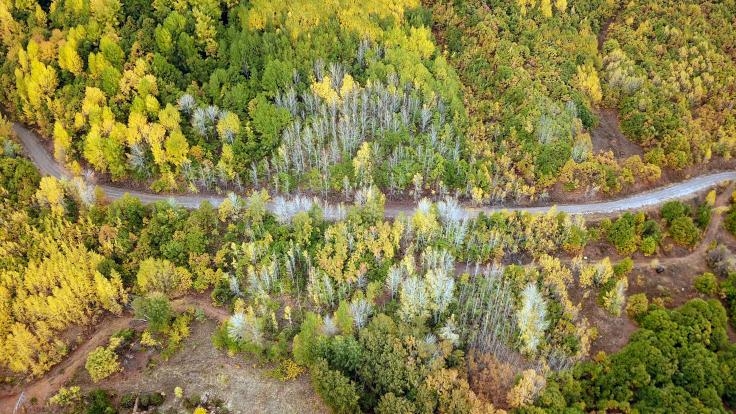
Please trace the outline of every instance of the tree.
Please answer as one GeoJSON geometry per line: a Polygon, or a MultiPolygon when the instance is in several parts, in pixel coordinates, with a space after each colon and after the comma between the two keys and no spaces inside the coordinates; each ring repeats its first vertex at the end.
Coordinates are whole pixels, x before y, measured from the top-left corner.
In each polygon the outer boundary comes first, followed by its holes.
{"type": "Polygon", "coordinates": [[[685,216],[675,218],[671,221],[669,231],[674,241],[681,245],[690,247],[696,244],[700,237],[700,230],[694,223],[691,217],[685,216]]]}
{"type": "Polygon", "coordinates": [[[382,396],[376,408],[376,414],[411,414],[416,412],[417,410],[414,404],[410,401],[402,397],[398,397],[392,393],[387,393],[382,396]]]}
{"type": "Polygon", "coordinates": [[[516,323],[519,329],[522,343],[522,352],[529,354],[534,355],[543,341],[544,333],[548,326],[547,315],[547,307],[546,302],[536,284],[529,283],[522,292],[521,297],[521,307],[516,314],[516,323]]]}
{"type": "Polygon", "coordinates": [[[333,411],[338,414],[349,414],[361,412],[358,405],[359,396],[354,383],[344,376],[338,371],[329,369],[327,361],[320,359],[312,365],[311,372],[312,383],[316,391],[333,411]]]}
{"type": "Polygon", "coordinates": [[[608,239],[616,248],[619,253],[624,255],[633,253],[637,249],[638,237],[636,229],[635,218],[631,213],[625,213],[612,224],[606,233],[608,239]]]}
{"type": "Polygon", "coordinates": [[[254,130],[259,134],[260,138],[259,142],[249,143],[250,151],[254,159],[265,156],[278,145],[281,131],[291,120],[291,116],[287,109],[277,107],[267,101],[265,95],[259,95],[248,104],[249,112],[254,130]]]}
{"type": "Polygon", "coordinates": [[[184,268],[178,267],[165,259],[158,259],[151,258],[141,261],[137,275],[137,287],[141,293],[159,292],[169,296],[177,296],[186,292],[192,285],[192,275],[184,268]]]}
{"type": "Polygon", "coordinates": [[[507,398],[508,404],[512,407],[520,407],[532,404],[538,394],[544,387],[546,383],[545,378],[532,369],[528,369],[523,371],[519,380],[509,392],[507,398]]]}
{"type": "Polygon", "coordinates": [[[719,289],[718,279],[714,274],[709,272],[706,272],[694,278],[694,286],[697,291],[705,295],[714,296],[718,293],[719,289]]]}
{"type": "Polygon", "coordinates": [[[149,328],[155,332],[161,332],[167,328],[173,315],[173,311],[170,303],[167,297],[160,293],[155,292],[143,297],[137,297],[132,304],[136,317],[146,320],[149,324],[149,328]]]}
{"type": "Polygon", "coordinates": [[[176,129],[170,133],[165,142],[166,157],[167,161],[177,167],[181,167],[188,159],[189,145],[184,135],[180,130],[176,129]]]}
{"type": "Polygon", "coordinates": [[[41,205],[50,207],[51,211],[55,214],[60,215],[64,212],[64,207],[63,203],[64,195],[64,189],[61,182],[54,177],[45,176],[41,178],[38,189],[36,192],[36,198],[41,205]]]}
{"type": "Polygon", "coordinates": [[[686,216],[690,214],[690,210],[688,206],[681,202],[676,200],[667,202],[661,207],[660,211],[660,215],[669,223],[678,218],[686,216]]]}

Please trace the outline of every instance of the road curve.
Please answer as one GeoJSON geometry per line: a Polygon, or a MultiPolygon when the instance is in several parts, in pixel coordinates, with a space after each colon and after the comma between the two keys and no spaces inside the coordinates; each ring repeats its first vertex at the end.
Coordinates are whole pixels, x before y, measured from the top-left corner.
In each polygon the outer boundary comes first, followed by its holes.
{"type": "MultiPolygon", "coordinates": [[[[736,180],[736,171],[724,171],[698,176],[684,181],[614,200],[590,203],[556,205],[556,210],[572,214],[589,215],[593,214],[605,215],[654,206],[670,200],[689,198],[702,191],[726,181],[736,180]]],[[[43,175],[50,175],[59,178],[68,178],[72,175],[53,158],[44,146],[38,134],[19,123],[13,123],[13,129],[23,146],[26,153],[43,175]]],[[[122,197],[126,193],[139,198],[143,203],[152,203],[158,201],[169,201],[188,208],[196,208],[205,200],[217,207],[225,197],[191,194],[159,194],[129,189],[106,184],[99,186],[110,200],[122,197]]],[[[510,206],[496,207],[463,207],[468,216],[474,217],[482,212],[487,214],[502,210],[535,213],[545,213],[555,206],[552,205],[531,207],[510,206]]],[[[390,218],[396,217],[401,214],[410,214],[415,208],[406,204],[387,202],[385,209],[385,215],[390,218]]],[[[272,203],[268,206],[273,212],[276,206],[272,203]]]]}

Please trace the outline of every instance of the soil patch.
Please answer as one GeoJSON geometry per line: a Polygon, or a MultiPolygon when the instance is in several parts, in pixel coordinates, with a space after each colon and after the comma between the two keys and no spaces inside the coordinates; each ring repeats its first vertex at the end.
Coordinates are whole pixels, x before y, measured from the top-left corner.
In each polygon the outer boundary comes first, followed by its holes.
{"type": "Polygon", "coordinates": [[[295,381],[282,382],[269,376],[268,368],[241,356],[230,357],[212,345],[211,336],[217,325],[211,319],[203,322],[193,322],[190,336],[185,342],[183,348],[167,361],[160,361],[144,351],[136,354],[132,360],[126,361],[126,365],[141,368],[124,371],[97,384],[87,382],[81,385],[86,389],[99,387],[110,390],[119,396],[133,392],[161,392],[166,394],[166,400],[160,409],[164,410],[170,407],[181,408],[181,401],[174,398],[174,388],[178,386],[183,389],[185,397],[194,395],[216,397],[225,401],[225,405],[235,413],[317,413],[326,412],[326,408],[314,392],[308,380],[308,376],[303,375],[295,381]],[[150,361],[142,364],[145,359],[150,361]]]}
{"type": "Polygon", "coordinates": [[[591,136],[594,152],[611,151],[617,159],[623,159],[635,155],[643,156],[643,150],[641,146],[627,139],[620,129],[620,123],[617,111],[614,109],[603,108],[598,112],[599,122],[598,126],[591,131],[591,136]]]}

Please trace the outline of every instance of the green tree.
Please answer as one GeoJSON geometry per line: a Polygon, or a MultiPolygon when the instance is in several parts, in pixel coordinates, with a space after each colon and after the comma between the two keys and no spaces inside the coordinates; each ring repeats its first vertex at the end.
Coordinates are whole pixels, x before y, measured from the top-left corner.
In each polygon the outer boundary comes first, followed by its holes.
{"type": "Polygon", "coordinates": [[[687,216],[681,216],[672,220],[669,229],[670,234],[675,242],[681,245],[690,247],[696,244],[700,237],[700,229],[696,226],[691,217],[687,216]]]}
{"type": "Polygon", "coordinates": [[[153,293],[143,297],[139,297],[135,298],[132,304],[136,317],[147,321],[151,330],[158,332],[165,330],[168,326],[173,315],[173,310],[167,297],[160,293],[153,293]]]}
{"type": "Polygon", "coordinates": [[[325,403],[337,414],[346,414],[359,413],[360,411],[358,404],[359,396],[355,384],[338,371],[329,369],[327,361],[320,359],[312,365],[311,372],[312,383],[316,391],[322,398],[325,403]]]}

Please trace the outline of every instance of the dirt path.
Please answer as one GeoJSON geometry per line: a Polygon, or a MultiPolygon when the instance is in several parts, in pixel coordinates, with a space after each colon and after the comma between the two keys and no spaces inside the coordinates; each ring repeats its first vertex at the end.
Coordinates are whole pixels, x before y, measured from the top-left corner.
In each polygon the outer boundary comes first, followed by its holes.
{"type": "MultiPolygon", "coordinates": [[[[16,387],[8,392],[3,391],[0,395],[0,413],[11,413],[21,393],[24,392],[24,400],[28,402],[34,398],[39,402],[44,402],[50,397],[73,376],[76,371],[85,364],[88,353],[97,347],[105,344],[112,334],[129,327],[135,322],[133,316],[128,314],[121,317],[108,316],[101,321],[95,329],[93,335],[86,341],[73,350],[63,361],[56,365],[47,373],[43,377],[28,384],[16,387]]],[[[230,316],[225,309],[214,307],[207,296],[193,295],[180,298],[172,301],[173,308],[178,312],[194,307],[202,309],[207,317],[221,323],[230,316]]]]}
{"type": "MultiPolygon", "coordinates": [[[[522,207],[513,205],[494,207],[464,207],[467,216],[474,217],[481,213],[489,214],[500,210],[519,211],[534,213],[545,213],[552,208],[571,214],[590,214],[609,215],[628,210],[634,210],[656,205],[669,200],[686,198],[722,182],[736,179],[736,171],[723,171],[699,176],[671,185],[650,190],[620,199],[593,203],[553,205],[530,207],[522,207]]],[[[29,157],[44,175],[51,175],[59,178],[70,177],[69,172],[57,163],[43,145],[39,136],[35,132],[15,122],[13,128],[29,157]]],[[[170,201],[188,208],[196,208],[205,200],[217,207],[225,197],[210,195],[182,194],[156,194],[108,185],[100,186],[109,199],[117,199],[127,193],[139,198],[144,204],[160,201],[170,201]]],[[[415,207],[412,203],[387,202],[385,208],[385,217],[392,218],[402,214],[411,214],[415,207]]],[[[326,210],[327,219],[334,219],[337,212],[332,210],[326,210]]],[[[271,202],[268,209],[274,211],[277,207],[271,202]]]]}

